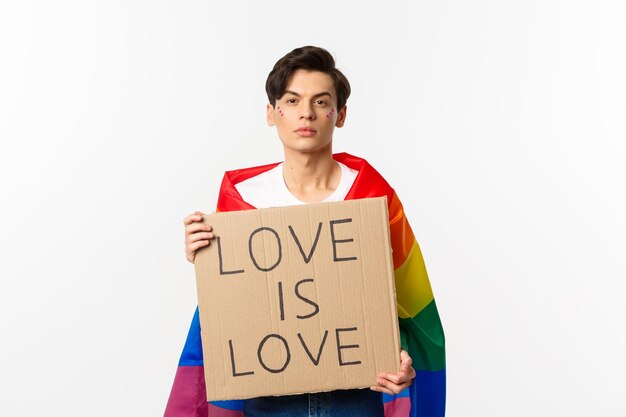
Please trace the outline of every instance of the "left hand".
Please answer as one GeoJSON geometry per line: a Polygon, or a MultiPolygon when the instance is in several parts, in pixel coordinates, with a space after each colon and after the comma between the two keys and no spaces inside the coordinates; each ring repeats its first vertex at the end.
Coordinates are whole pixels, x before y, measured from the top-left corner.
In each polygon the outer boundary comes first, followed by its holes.
{"type": "Polygon", "coordinates": [[[412,381],[416,374],[411,365],[412,364],[412,360],[407,352],[401,349],[400,359],[401,358],[400,373],[380,373],[377,378],[378,385],[370,387],[371,390],[386,393],[392,395],[398,394],[403,390],[411,385],[412,381]]]}

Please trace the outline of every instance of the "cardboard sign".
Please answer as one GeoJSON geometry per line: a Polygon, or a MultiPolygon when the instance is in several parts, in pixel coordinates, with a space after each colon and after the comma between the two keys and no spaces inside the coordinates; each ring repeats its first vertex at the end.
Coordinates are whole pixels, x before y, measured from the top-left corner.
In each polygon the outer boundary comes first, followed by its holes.
{"type": "Polygon", "coordinates": [[[367,387],[375,385],[378,372],[399,372],[400,348],[390,236],[386,197],[220,213],[205,216],[204,223],[212,225],[215,237],[208,246],[198,251],[195,261],[207,397],[211,401],[367,387]]]}

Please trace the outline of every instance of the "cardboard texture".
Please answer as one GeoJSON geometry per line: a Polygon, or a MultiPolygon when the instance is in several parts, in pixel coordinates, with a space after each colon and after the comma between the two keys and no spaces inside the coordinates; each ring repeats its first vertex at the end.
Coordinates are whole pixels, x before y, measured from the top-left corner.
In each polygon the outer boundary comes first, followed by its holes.
{"type": "Polygon", "coordinates": [[[204,216],[204,223],[212,225],[215,236],[210,245],[197,252],[195,262],[207,399],[213,401],[368,387],[376,384],[378,372],[399,372],[400,343],[386,197],[221,213],[204,216]]]}

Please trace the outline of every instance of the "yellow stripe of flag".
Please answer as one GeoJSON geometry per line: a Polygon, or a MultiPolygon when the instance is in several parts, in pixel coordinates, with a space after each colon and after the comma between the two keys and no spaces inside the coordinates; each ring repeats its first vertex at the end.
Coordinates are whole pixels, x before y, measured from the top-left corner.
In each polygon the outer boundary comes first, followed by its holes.
{"type": "Polygon", "coordinates": [[[415,316],[434,299],[421,251],[415,239],[410,252],[404,263],[394,271],[398,309],[398,314],[400,318],[407,318],[415,316]]]}

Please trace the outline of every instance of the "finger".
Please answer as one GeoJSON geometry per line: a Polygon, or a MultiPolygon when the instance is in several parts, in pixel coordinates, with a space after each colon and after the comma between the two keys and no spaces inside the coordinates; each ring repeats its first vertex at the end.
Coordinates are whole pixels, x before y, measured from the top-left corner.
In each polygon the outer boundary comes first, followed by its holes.
{"type": "Polygon", "coordinates": [[[401,369],[407,371],[412,364],[412,359],[409,355],[405,350],[401,350],[401,369]]]}
{"type": "Polygon", "coordinates": [[[378,384],[386,388],[391,391],[392,394],[396,394],[400,392],[402,389],[400,386],[387,379],[381,378],[377,378],[377,380],[378,384]]]}
{"type": "Polygon", "coordinates": [[[415,378],[416,374],[415,370],[410,365],[406,370],[402,369],[400,373],[381,373],[377,376],[380,378],[384,378],[388,379],[397,384],[402,384],[406,382],[410,382],[415,378]]]}
{"type": "Polygon", "coordinates": [[[188,255],[194,255],[195,252],[200,248],[206,246],[210,244],[210,240],[201,240],[186,246],[186,251],[188,255]]]}
{"type": "Polygon", "coordinates": [[[380,386],[373,386],[369,388],[373,391],[382,392],[390,395],[394,395],[394,393],[388,389],[384,387],[380,386]]]}
{"type": "Polygon", "coordinates": [[[208,240],[214,238],[214,234],[210,232],[197,232],[188,236],[186,243],[188,244],[196,242],[199,240],[208,240]]]}
{"type": "Polygon", "coordinates": [[[201,221],[202,220],[202,216],[201,215],[193,214],[186,217],[185,217],[183,221],[184,225],[188,225],[192,223],[201,221]]]}
{"type": "Polygon", "coordinates": [[[199,223],[194,223],[186,226],[185,229],[185,235],[187,236],[194,233],[201,231],[212,231],[212,226],[201,223],[197,222],[199,223]]]}
{"type": "Polygon", "coordinates": [[[184,224],[187,225],[192,223],[195,222],[201,221],[204,214],[204,213],[197,211],[195,213],[188,216],[184,218],[184,224]]]}
{"type": "Polygon", "coordinates": [[[400,374],[404,375],[404,379],[405,381],[409,381],[415,378],[415,368],[414,370],[412,366],[408,366],[410,367],[406,370],[400,371],[400,374]]]}
{"type": "Polygon", "coordinates": [[[388,380],[394,383],[395,384],[401,384],[407,381],[409,376],[410,375],[400,372],[402,373],[394,374],[381,374],[380,373],[379,378],[388,380]]]}

